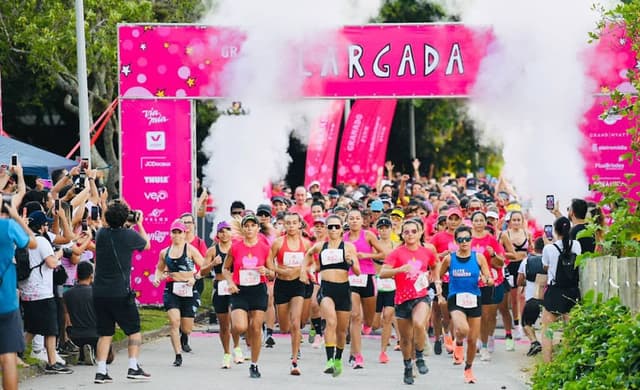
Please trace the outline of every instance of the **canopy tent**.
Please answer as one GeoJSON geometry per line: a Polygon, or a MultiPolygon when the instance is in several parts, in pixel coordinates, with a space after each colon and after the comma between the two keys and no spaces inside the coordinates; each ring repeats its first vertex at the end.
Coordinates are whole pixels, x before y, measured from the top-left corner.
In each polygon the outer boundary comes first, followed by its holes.
{"type": "Polygon", "coordinates": [[[79,164],[75,161],[67,159],[58,155],[8,137],[0,137],[0,164],[5,164],[9,165],[11,161],[11,155],[17,154],[19,161],[23,168],[23,172],[25,176],[37,176],[41,178],[50,178],[50,173],[56,170],[65,168],[68,169],[79,164]]]}

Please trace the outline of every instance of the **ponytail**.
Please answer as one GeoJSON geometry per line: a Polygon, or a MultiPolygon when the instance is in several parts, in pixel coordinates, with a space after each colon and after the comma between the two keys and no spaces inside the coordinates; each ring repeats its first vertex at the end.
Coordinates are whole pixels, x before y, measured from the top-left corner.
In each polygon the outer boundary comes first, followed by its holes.
{"type": "Polygon", "coordinates": [[[571,225],[569,219],[563,216],[557,219],[554,223],[554,229],[557,235],[561,238],[563,246],[563,254],[568,255],[571,253],[571,240],[570,233],[571,225]]]}

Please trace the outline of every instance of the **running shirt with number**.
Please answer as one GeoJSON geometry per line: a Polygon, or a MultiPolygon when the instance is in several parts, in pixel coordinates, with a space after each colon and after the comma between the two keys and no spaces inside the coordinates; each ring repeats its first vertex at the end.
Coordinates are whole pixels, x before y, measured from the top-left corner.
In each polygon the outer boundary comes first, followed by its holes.
{"type": "MultiPolygon", "coordinates": [[[[471,243],[471,249],[476,252],[484,255],[488,262],[490,271],[494,280],[494,285],[498,286],[504,282],[504,274],[503,267],[495,267],[491,265],[491,257],[486,248],[491,247],[497,255],[504,256],[505,252],[503,247],[492,234],[488,234],[481,238],[473,237],[471,243]]],[[[486,285],[482,279],[479,283],[479,287],[485,287],[486,285]]]]}
{"type": "Polygon", "coordinates": [[[384,264],[393,268],[397,268],[409,263],[412,268],[410,272],[401,272],[395,275],[396,289],[394,303],[399,304],[412,299],[424,297],[428,294],[428,282],[429,269],[435,266],[437,261],[436,256],[431,250],[421,246],[415,251],[409,250],[404,244],[391,252],[387,257],[384,264]]]}
{"type": "Polygon", "coordinates": [[[341,269],[347,271],[349,270],[350,266],[345,260],[344,242],[340,242],[338,248],[328,248],[329,243],[325,242],[322,247],[322,250],[319,257],[320,261],[320,271],[331,269],[341,269]]]}
{"type": "Polygon", "coordinates": [[[297,267],[301,266],[304,260],[305,251],[305,247],[304,242],[302,238],[298,238],[298,249],[292,251],[288,246],[288,241],[287,237],[284,237],[281,247],[278,252],[276,257],[276,261],[281,265],[292,267],[297,267]]]}
{"type": "MultiPolygon", "coordinates": [[[[430,242],[435,248],[438,254],[448,251],[452,253],[458,250],[458,246],[455,242],[453,233],[451,233],[448,231],[443,231],[438,233],[433,236],[430,242]]],[[[443,283],[449,283],[449,272],[447,271],[442,277],[441,279],[443,283]]]]}
{"type": "MultiPolygon", "coordinates": [[[[366,236],[366,232],[363,228],[360,232],[359,237],[354,241],[349,241],[349,232],[345,233],[344,237],[344,241],[348,242],[352,242],[356,248],[356,253],[373,253],[373,249],[367,240],[366,236]]],[[[359,262],[361,274],[371,275],[375,275],[376,273],[375,265],[372,258],[360,258],[359,262]]],[[[350,270],[350,274],[352,273],[350,270]]]]}
{"type": "Polygon", "coordinates": [[[480,289],[478,285],[478,282],[480,274],[480,269],[475,252],[471,251],[470,257],[459,259],[455,252],[450,254],[450,261],[449,270],[450,274],[449,289],[449,297],[452,297],[460,293],[470,293],[477,296],[481,295],[480,289]]]}
{"type": "MultiPolygon", "coordinates": [[[[229,251],[233,258],[233,281],[238,285],[251,285],[253,284],[241,283],[241,276],[244,276],[243,279],[254,277],[258,271],[258,268],[265,265],[270,249],[270,247],[266,240],[258,240],[256,244],[252,246],[247,246],[243,240],[234,241],[229,251]]],[[[259,275],[259,283],[267,283],[267,278],[263,275],[259,275]]]]}

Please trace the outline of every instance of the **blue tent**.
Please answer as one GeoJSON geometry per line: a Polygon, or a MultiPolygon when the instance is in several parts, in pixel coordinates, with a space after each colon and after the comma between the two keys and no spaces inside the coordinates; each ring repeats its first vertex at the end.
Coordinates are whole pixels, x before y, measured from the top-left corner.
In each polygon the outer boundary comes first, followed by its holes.
{"type": "Polygon", "coordinates": [[[58,169],[68,169],[79,164],[75,161],[67,159],[58,155],[8,137],[0,136],[0,164],[5,164],[9,165],[11,161],[11,155],[17,154],[19,161],[23,168],[23,172],[25,176],[37,176],[41,178],[50,178],[50,173],[58,169]]]}

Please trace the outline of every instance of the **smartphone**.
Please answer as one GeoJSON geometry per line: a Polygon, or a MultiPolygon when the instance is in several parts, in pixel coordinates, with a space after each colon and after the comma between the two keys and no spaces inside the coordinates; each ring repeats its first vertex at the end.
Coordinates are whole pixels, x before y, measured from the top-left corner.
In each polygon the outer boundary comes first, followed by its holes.
{"type": "Polygon", "coordinates": [[[58,210],[60,209],[60,199],[55,199],[54,204],[55,209],[58,210]]]}
{"type": "Polygon", "coordinates": [[[80,230],[84,231],[87,231],[88,229],[87,221],[83,219],[81,223],[82,225],[82,229],[80,230]]]}
{"type": "Polygon", "coordinates": [[[547,210],[551,210],[555,209],[555,199],[554,195],[547,195],[546,198],[546,208],[547,210]]]}
{"type": "Polygon", "coordinates": [[[81,168],[82,170],[86,170],[89,169],[89,162],[88,158],[82,158],[81,161],[81,168]]]}
{"type": "Polygon", "coordinates": [[[11,157],[11,165],[13,166],[17,166],[18,162],[18,158],[17,154],[13,154],[11,157]]]}
{"type": "Polygon", "coordinates": [[[99,210],[98,206],[92,206],[91,209],[91,214],[90,212],[91,219],[95,221],[99,219],[99,210]]]}
{"type": "Polygon", "coordinates": [[[552,225],[545,225],[544,228],[544,233],[547,238],[551,240],[552,238],[553,240],[553,229],[552,225]]]}

